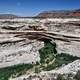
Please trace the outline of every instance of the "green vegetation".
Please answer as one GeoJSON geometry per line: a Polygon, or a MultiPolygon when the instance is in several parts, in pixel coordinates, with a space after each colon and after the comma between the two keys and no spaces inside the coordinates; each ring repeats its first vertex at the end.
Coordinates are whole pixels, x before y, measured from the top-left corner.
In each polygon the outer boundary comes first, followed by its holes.
{"type": "Polygon", "coordinates": [[[0,69],[0,80],[8,80],[8,79],[11,75],[16,75],[17,74],[17,76],[19,76],[23,74],[23,71],[25,71],[33,67],[33,65],[32,64],[21,64],[21,65],[16,65],[11,67],[4,68],[0,69]],[[17,73],[18,73],[18,74],[17,73]]]}
{"type": "MultiPolygon", "coordinates": [[[[45,41],[44,43],[44,47],[39,50],[40,56],[40,60],[41,58],[40,62],[36,62],[36,64],[31,65],[33,64],[23,64],[10,67],[0,69],[0,80],[8,80],[8,79],[11,75],[12,77],[19,76],[23,74],[27,71],[32,71],[38,74],[40,71],[45,70],[43,71],[48,71],[54,69],[63,65],[63,64],[67,64],[77,59],[80,59],[79,57],[74,56],[74,57],[71,55],[63,53],[59,54],[57,53],[56,48],[56,44],[55,43],[53,44],[49,41],[45,41]]],[[[59,75],[60,79],[59,77],[58,80],[62,80],[64,79],[60,76],[59,75]]]]}
{"type": "Polygon", "coordinates": [[[60,74],[59,74],[57,78],[57,80],[65,80],[63,76],[60,74]]]}
{"type": "Polygon", "coordinates": [[[39,68],[40,67],[35,67],[35,73],[40,73],[41,72],[39,68]]]}
{"type": "Polygon", "coordinates": [[[41,61],[39,62],[43,63],[47,63],[52,60],[53,60],[53,59],[55,56],[57,52],[55,48],[56,48],[56,44],[53,44],[49,42],[45,42],[44,45],[44,47],[39,50],[40,56],[41,61]]]}
{"type": "Polygon", "coordinates": [[[56,48],[56,44],[52,44],[51,42],[45,42],[44,45],[44,47],[39,50],[41,62],[41,69],[47,71],[54,69],[63,65],[64,63],[65,65],[75,60],[80,59],[79,57],[74,56],[67,54],[63,53],[59,54],[57,54],[56,48]]]}

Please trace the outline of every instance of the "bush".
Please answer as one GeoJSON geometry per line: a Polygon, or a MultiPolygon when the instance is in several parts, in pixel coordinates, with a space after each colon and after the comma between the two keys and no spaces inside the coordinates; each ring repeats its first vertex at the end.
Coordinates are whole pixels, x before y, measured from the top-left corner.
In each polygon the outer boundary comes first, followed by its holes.
{"type": "Polygon", "coordinates": [[[76,56],[72,56],[73,55],[65,54],[65,53],[57,54],[57,51],[56,51],[56,44],[55,43],[53,44],[50,41],[46,41],[44,42],[44,47],[39,50],[39,53],[40,53],[40,59],[42,60],[40,62],[41,64],[47,64],[47,66],[46,67],[42,67],[43,70],[49,71],[49,70],[55,69],[56,67],[59,67],[62,66],[63,64],[67,64],[75,60],[80,59],[79,57],[76,57],[76,56]],[[53,61],[55,57],[55,61],[53,61]],[[51,64],[49,64],[51,62],[51,64]],[[52,61],[53,61],[53,62],[52,61]]]}
{"type": "Polygon", "coordinates": [[[59,74],[57,78],[57,80],[65,80],[63,76],[60,74],[59,74]]]}
{"type": "Polygon", "coordinates": [[[16,75],[18,73],[19,74],[23,72],[21,71],[25,71],[33,67],[33,65],[31,64],[20,64],[22,65],[17,65],[9,67],[3,68],[0,69],[0,80],[8,80],[8,78],[12,75],[16,75]]]}
{"type": "Polygon", "coordinates": [[[56,53],[57,53],[56,48],[55,50],[56,45],[49,42],[45,42],[44,45],[44,47],[39,50],[40,56],[41,61],[39,62],[44,63],[46,62],[44,61],[48,58],[50,59],[53,58],[53,60],[56,53]]]}
{"type": "Polygon", "coordinates": [[[35,73],[40,73],[40,69],[37,67],[35,67],[35,73]]]}

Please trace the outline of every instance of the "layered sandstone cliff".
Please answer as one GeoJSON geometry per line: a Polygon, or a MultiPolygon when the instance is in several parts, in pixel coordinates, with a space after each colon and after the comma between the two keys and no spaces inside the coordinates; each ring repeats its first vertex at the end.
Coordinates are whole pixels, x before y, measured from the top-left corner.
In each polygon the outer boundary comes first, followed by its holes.
{"type": "Polygon", "coordinates": [[[59,17],[57,18],[61,17],[65,18],[70,17],[80,17],[80,9],[76,10],[58,10],[46,11],[39,14],[38,17],[44,17],[48,18],[55,17],[59,17]]]}

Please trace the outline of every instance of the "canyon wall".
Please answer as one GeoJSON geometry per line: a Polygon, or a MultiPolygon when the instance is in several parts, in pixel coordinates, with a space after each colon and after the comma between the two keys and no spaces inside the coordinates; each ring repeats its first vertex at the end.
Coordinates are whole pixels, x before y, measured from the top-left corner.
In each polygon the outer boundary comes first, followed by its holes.
{"type": "Polygon", "coordinates": [[[56,48],[58,53],[65,53],[80,57],[80,19],[73,18],[69,19],[63,19],[48,18],[44,19],[28,19],[30,20],[26,19],[25,21],[25,19],[21,21],[21,18],[19,23],[19,19],[10,19],[4,20],[6,19],[0,20],[0,67],[4,67],[18,64],[27,63],[36,63],[36,61],[40,61],[39,53],[38,50],[44,46],[44,42],[39,39],[51,39],[53,43],[55,42],[57,46],[56,48]],[[27,33],[26,31],[32,31],[34,32],[27,33]],[[13,33],[6,33],[8,32],[12,32],[13,30],[13,33]],[[39,31],[43,31],[42,33],[38,32],[39,31]],[[37,32],[36,34],[34,31],[38,31],[37,32]],[[18,31],[23,31],[21,32],[18,31]],[[25,34],[24,32],[25,31],[25,34]]]}

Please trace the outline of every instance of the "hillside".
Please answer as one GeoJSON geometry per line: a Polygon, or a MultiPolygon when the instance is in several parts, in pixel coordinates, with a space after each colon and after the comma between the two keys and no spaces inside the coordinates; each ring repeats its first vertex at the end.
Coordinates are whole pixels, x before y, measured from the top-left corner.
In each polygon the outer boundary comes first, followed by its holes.
{"type": "Polygon", "coordinates": [[[20,17],[12,14],[11,14],[0,14],[0,19],[10,19],[17,18],[20,17]]]}
{"type": "Polygon", "coordinates": [[[75,9],[77,10],[58,10],[46,11],[43,12],[36,16],[41,17],[80,17],[80,9],[75,9]]]}

